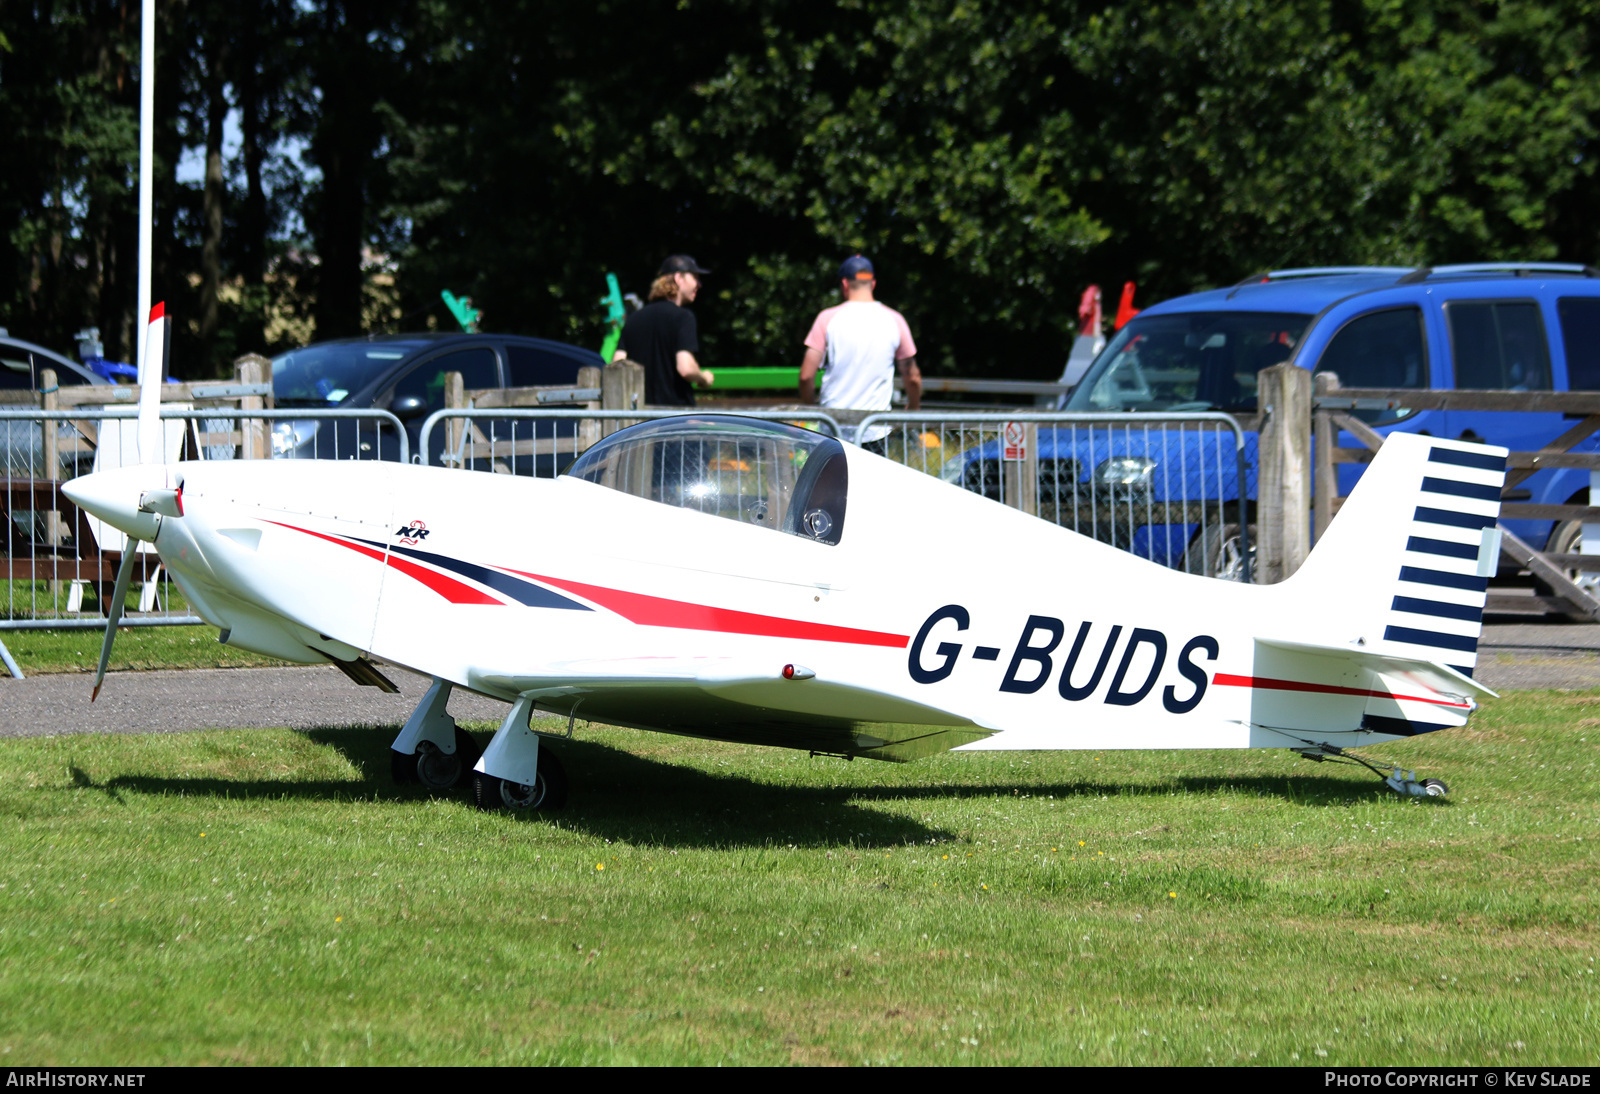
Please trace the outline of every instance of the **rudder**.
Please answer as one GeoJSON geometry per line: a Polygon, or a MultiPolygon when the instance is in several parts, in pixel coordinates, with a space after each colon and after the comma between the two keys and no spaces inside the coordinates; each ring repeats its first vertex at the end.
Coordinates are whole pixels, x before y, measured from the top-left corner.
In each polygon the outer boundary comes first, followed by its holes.
{"type": "Polygon", "coordinates": [[[1498,563],[1500,536],[1497,525],[1507,449],[1412,434],[1390,434],[1359,483],[1305,563],[1285,585],[1310,602],[1306,607],[1333,624],[1328,633],[1353,632],[1348,640],[1375,654],[1442,663],[1469,677],[1474,669],[1489,581],[1498,563]]]}

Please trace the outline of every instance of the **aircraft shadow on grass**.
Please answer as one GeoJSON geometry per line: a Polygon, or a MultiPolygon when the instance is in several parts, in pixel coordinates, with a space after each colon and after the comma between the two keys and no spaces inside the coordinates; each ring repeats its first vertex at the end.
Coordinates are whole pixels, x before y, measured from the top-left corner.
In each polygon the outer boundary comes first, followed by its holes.
{"type": "MultiPolygon", "coordinates": [[[[1113,783],[1108,781],[864,786],[781,786],[645,758],[606,745],[575,739],[555,745],[581,795],[560,812],[505,815],[526,823],[552,822],[605,839],[648,845],[707,848],[786,846],[806,847],[899,846],[956,840],[957,832],[872,807],[897,800],[1031,799],[1052,796],[1058,800],[1127,796],[1206,795],[1244,793],[1309,806],[1337,806],[1375,799],[1386,794],[1381,782],[1348,778],[1308,780],[1287,775],[1237,777],[1183,776],[1152,782],[1113,783]]],[[[417,785],[395,786],[389,776],[391,726],[305,730],[306,738],[339,752],[359,773],[359,779],[282,780],[122,775],[99,781],[75,765],[70,770],[75,788],[100,790],[120,803],[124,794],[318,800],[423,800],[431,795],[417,785]]],[[[471,790],[459,788],[448,795],[468,800],[471,790]]]]}

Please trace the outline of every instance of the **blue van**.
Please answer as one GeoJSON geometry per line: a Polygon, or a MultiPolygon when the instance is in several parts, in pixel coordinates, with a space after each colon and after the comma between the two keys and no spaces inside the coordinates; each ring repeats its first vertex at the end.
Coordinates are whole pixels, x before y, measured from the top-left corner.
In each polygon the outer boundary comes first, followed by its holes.
{"type": "MultiPolygon", "coordinates": [[[[1282,361],[1337,374],[1344,388],[1543,391],[1600,390],[1600,270],[1575,264],[1499,263],[1412,268],[1348,267],[1284,270],[1255,275],[1229,288],[1185,295],[1147,308],[1116,333],[1059,409],[1087,413],[1221,411],[1251,414],[1256,408],[1256,373],[1282,361]]],[[[1040,466],[1070,467],[1079,489],[1139,489],[1151,513],[1196,491],[1231,515],[1214,517],[1209,528],[1194,523],[1141,529],[1131,538],[1132,549],[1163,562],[1221,577],[1239,577],[1238,524],[1240,489],[1231,454],[1187,450],[1219,442],[1195,438],[1175,444],[1170,431],[1117,431],[1117,451],[1077,430],[1040,428],[1040,466]],[[1191,483],[1162,466],[1162,450],[1183,452],[1190,466],[1216,466],[1218,472],[1191,483]],[[1184,546],[1179,556],[1156,545],[1174,542],[1184,546]],[[1097,442],[1097,452],[1078,451],[1097,442]]],[[[1515,451],[1537,450],[1573,426],[1563,414],[1400,409],[1357,413],[1381,434],[1397,430],[1497,444],[1515,451]]],[[[1581,469],[1539,471],[1508,494],[1508,500],[1550,504],[1588,503],[1589,475],[1581,469]]],[[[1581,523],[1508,519],[1505,526],[1535,547],[1558,553],[1576,552],[1581,523]]],[[[965,452],[944,469],[946,479],[984,490],[997,455],[983,446],[965,452]]],[[[1255,434],[1248,434],[1246,499],[1255,501],[1255,434]]],[[[1364,466],[1340,464],[1339,493],[1347,495],[1364,466]]],[[[1595,451],[1600,439],[1592,436],[1573,451],[1595,451]]],[[[1340,445],[1359,446],[1347,433],[1340,445]]]]}

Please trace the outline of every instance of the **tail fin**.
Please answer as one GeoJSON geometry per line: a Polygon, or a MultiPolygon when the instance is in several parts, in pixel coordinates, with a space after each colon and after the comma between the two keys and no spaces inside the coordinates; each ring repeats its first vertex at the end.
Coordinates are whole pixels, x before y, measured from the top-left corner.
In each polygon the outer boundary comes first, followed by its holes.
{"type": "Polygon", "coordinates": [[[1442,664],[1468,677],[1475,667],[1488,581],[1497,566],[1501,538],[1497,525],[1507,449],[1399,433],[1390,435],[1361,480],[1302,568],[1284,586],[1304,598],[1308,610],[1329,625],[1324,632],[1376,655],[1442,664]]]}

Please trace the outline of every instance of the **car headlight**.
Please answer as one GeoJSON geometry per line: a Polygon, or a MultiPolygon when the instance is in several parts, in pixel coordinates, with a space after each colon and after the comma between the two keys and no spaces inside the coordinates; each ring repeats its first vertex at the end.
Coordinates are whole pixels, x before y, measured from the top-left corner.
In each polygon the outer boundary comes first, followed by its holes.
{"type": "Polygon", "coordinates": [[[318,429],[319,422],[307,420],[289,421],[277,421],[271,429],[270,438],[273,457],[287,457],[307,441],[314,437],[318,429]]]}
{"type": "Polygon", "coordinates": [[[1131,487],[1149,485],[1156,461],[1148,457],[1138,456],[1117,456],[1105,460],[1096,467],[1094,481],[1100,485],[1131,487]]]}

